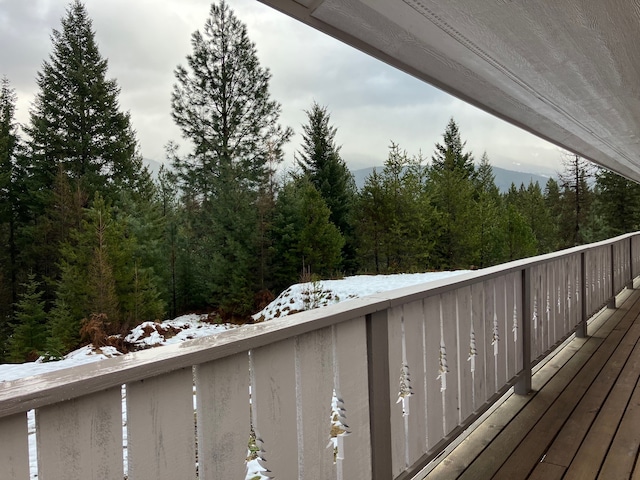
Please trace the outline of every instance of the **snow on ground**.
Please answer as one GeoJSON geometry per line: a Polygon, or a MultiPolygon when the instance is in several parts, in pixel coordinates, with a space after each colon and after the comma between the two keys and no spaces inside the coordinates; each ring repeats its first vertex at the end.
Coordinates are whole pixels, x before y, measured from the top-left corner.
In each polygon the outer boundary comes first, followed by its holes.
{"type": "MultiPolygon", "coordinates": [[[[285,316],[298,312],[369,295],[437,280],[460,274],[467,271],[456,271],[452,272],[432,272],[428,273],[347,277],[339,280],[327,280],[294,285],[288,288],[264,309],[252,317],[257,321],[266,321],[285,316]]],[[[125,337],[125,341],[136,346],[140,349],[159,347],[201,337],[213,335],[229,329],[242,327],[237,325],[211,322],[207,315],[190,314],[162,322],[145,322],[135,328],[125,337]]],[[[0,364],[0,383],[93,362],[121,355],[114,347],[94,348],[88,345],[66,355],[62,360],[47,362],[42,360],[21,364],[0,364]]],[[[28,416],[31,480],[38,480],[36,460],[35,421],[34,411],[30,411],[28,416]]],[[[247,463],[247,480],[259,480],[268,478],[260,474],[264,470],[255,459],[247,463]]],[[[126,405],[123,388],[123,421],[126,421],[126,405]]],[[[125,445],[125,466],[126,464],[126,443],[125,445]]]]}
{"type": "MultiPolygon", "coordinates": [[[[144,322],[133,330],[125,339],[140,349],[170,344],[200,337],[209,336],[238,326],[230,324],[212,324],[207,322],[207,315],[199,315],[191,314],[160,323],[152,322],[144,322]]],[[[22,364],[0,364],[0,383],[21,378],[94,362],[120,355],[123,355],[113,347],[94,348],[90,344],[66,355],[62,360],[45,362],[42,358],[36,361],[22,364]]]]}
{"type": "Polygon", "coordinates": [[[264,309],[253,316],[256,321],[268,320],[292,314],[298,312],[328,305],[381,292],[438,280],[468,272],[463,270],[457,271],[433,272],[411,274],[379,275],[363,275],[348,277],[338,280],[326,280],[293,285],[284,291],[264,309]]]}

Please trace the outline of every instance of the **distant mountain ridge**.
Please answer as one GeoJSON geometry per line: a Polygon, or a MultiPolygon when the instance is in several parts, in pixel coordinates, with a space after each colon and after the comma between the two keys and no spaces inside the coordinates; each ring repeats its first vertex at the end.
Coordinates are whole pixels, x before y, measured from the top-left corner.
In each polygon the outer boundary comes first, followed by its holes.
{"type": "MultiPolygon", "coordinates": [[[[538,182],[543,190],[549,178],[553,176],[545,173],[537,174],[518,171],[492,166],[496,185],[502,193],[506,193],[513,182],[518,189],[522,183],[527,187],[530,182],[538,182]]],[[[356,185],[360,190],[364,185],[365,179],[373,172],[374,168],[381,173],[384,167],[379,167],[371,167],[353,170],[352,171],[356,185]]],[[[149,169],[153,178],[157,178],[162,163],[148,158],[143,158],[144,163],[149,169]]]]}
{"type": "MultiPolygon", "coordinates": [[[[518,189],[522,183],[527,187],[530,182],[538,182],[542,190],[551,176],[522,172],[506,169],[500,167],[492,166],[493,171],[495,178],[495,183],[501,193],[506,193],[513,182],[518,189]]],[[[383,167],[369,167],[370,168],[358,169],[352,171],[356,185],[360,189],[363,187],[366,179],[372,173],[375,168],[377,172],[382,172],[383,167]]]]}

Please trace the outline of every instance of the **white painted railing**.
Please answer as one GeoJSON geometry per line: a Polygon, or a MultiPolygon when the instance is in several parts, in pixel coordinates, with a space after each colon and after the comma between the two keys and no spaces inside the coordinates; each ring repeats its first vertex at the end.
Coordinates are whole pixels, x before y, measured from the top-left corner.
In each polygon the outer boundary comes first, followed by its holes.
{"type": "Polygon", "coordinates": [[[640,234],[629,234],[600,243],[510,263],[424,285],[384,293],[229,331],[214,337],[195,340],[29,378],[0,383],[0,479],[25,480],[29,478],[27,412],[35,408],[38,480],[63,480],[245,479],[248,440],[253,427],[264,464],[274,479],[409,479],[512,385],[522,394],[530,388],[531,367],[574,330],[584,336],[587,318],[609,303],[640,271],[640,234]],[[341,423],[346,425],[335,450],[329,442],[334,391],[341,423]],[[122,385],[126,393],[126,422],[123,428],[122,385]],[[122,441],[127,438],[126,469],[122,441]]]}

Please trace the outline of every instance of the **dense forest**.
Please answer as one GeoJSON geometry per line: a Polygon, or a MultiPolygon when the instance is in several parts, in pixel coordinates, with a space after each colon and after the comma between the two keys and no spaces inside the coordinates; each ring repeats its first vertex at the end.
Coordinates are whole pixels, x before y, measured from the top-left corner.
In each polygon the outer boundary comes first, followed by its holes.
{"type": "Polygon", "coordinates": [[[504,195],[496,188],[488,155],[468,152],[457,123],[451,118],[430,158],[409,155],[395,142],[383,153],[384,168],[373,172],[359,191],[335,142],[336,131],[327,108],[314,102],[308,110],[293,168],[283,173],[283,145],[291,140],[292,130],[279,125],[280,104],[269,96],[270,71],[261,66],[245,26],[225,3],[213,4],[203,29],[192,34],[192,53],[177,67],[171,101],[172,117],[190,146],[186,153],[173,144],[167,145],[166,167],[154,179],[143,163],[129,114],[120,110],[118,82],[108,78],[108,62],[100,54],[86,6],[76,0],[70,4],[58,30],[52,31],[52,51],[37,74],[38,92],[32,104],[27,126],[15,123],[16,94],[6,76],[0,82],[0,361],[22,362],[42,355],[53,360],[96,336],[120,333],[140,323],[192,311],[209,312],[219,320],[242,322],[290,284],[315,278],[334,278],[357,273],[372,274],[483,267],[593,241],[638,229],[640,218],[640,186],[607,171],[597,171],[582,158],[566,154],[560,176],[544,184],[515,185],[504,195]]]}

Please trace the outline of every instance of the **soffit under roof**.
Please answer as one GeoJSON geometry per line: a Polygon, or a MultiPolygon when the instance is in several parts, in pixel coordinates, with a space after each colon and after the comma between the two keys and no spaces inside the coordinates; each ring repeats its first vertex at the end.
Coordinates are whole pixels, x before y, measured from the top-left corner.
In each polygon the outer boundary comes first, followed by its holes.
{"type": "Polygon", "coordinates": [[[640,183],[640,0],[617,0],[599,1],[569,0],[535,2],[523,0],[260,0],[265,3],[377,58],[511,123],[640,183]]]}

